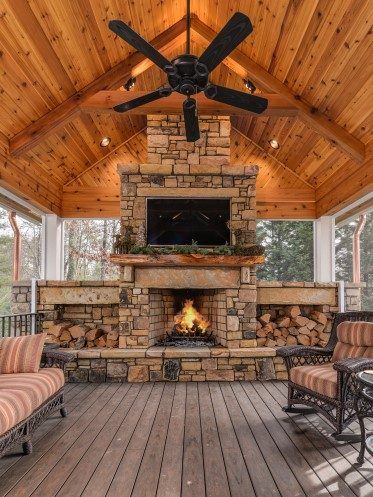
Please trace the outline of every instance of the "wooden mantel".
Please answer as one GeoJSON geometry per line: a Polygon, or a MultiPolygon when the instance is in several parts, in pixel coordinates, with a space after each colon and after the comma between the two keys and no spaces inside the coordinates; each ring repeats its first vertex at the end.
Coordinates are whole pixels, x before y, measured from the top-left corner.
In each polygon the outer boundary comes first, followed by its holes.
{"type": "Polygon", "coordinates": [[[252,256],[220,255],[186,254],[155,255],[133,254],[112,254],[109,258],[110,262],[118,265],[125,266],[156,267],[165,266],[174,267],[178,266],[201,267],[237,267],[250,266],[264,263],[265,259],[264,255],[252,256]]]}

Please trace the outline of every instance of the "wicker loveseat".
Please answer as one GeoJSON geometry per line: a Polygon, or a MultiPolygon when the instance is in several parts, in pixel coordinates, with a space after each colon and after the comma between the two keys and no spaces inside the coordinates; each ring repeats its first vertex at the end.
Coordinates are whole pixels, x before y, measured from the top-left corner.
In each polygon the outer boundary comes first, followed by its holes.
{"type": "MultiPolygon", "coordinates": [[[[31,372],[13,372],[14,368],[10,368],[9,372],[4,372],[5,367],[9,368],[9,364],[4,365],[2,345],[5,341],[28,338],[30,337],[20,337],[13,339],[0,339],[0,458],[16,444],[22,444],[23,451],[26,455],[32,452],[32,444],[31,437],[36,428],[54,411],[59,410],[63,417],[67,415],[64,403],[64,385],[65,381],[63,370],[64,364],[70,359],[67,355],[52,351],[42,352],[43,342],[43,337],[40,338],[40,344],[36,345],[40,353],[30,346],[32,358],[27,359],[24,352],[18,350],[10,357],[10,361],[26,362],[26,371],[35,370],[31,372]],[[30,361],[37,361],[37,367],[30,366],[30,361]]],[[[15,371],[23,370],[18,367],[15,371]]]]}
{"type": "Polygon", "coordinates": [[[373,312],[352,312],[350,313],[340,313],[335,316],[328,345],[324,348],[292,346],[279,348],[276,354],[284,358],[289,377],[288,388],[288,405],[284,407],[284,411],[306,413],[306,409],[294,408],[294,405],[301,404],[308,406],[322,413],[332,424],[335,428],[334,436],[338,439],[349,439],[348,435],[341,435],[342,431],[356,418],[353,390],[354,374],[365,369],[373,369],[373,312]]]}

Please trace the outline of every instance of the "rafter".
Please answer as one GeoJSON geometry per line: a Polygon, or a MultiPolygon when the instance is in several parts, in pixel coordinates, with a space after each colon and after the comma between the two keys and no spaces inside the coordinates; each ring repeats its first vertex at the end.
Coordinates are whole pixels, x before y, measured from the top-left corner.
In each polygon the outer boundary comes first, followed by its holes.
{"type": "MultiPolygon", "coordinates": [[[[225,61],[225,64],[236,73],[244,77],[248,77],[252,80],[265,91],[271,91],[276,93],[284,98],[298,109],[301,119],[322,136],[327,139],[334,145],[344,151],[356,161],[362,162],[365,157],[365,146],[363,143],[340,126],[321,113],[311,105],[290,90],[285,84],[280,81],[238,49],[235,49],[225,61]]],[[[215,38],[216,34],[212,29],[195,16],[193,16],[191,26],[194,33],[197,37],[209,43],[215,38]]]]}
{"type": "MultiPolygon", "coordinates": [[[[17,156],[34,147],[58,128],[63,126],[74,118],[80,111],[80,104],[100,90],[104,90],[117,89],[126,80],[130,77],[138,76],[152,65],[152,62],[139,52],[135,52],[127,58],[100,76],[88,85],[65,101],[30,125],[11,139],[9,145],[9,150],[11,155],[17,156]]],[[[185,37],[185,20],[181,19],[150,42],[156,49],[161,51],[166,54],[182,43],[185,37]]]]}
{"type": "MultiPolygon", "coordinates": [[[[81,109],[88,112],[101,111],[113,112],[113,106],[147,94],[149,92],[126,92],[115,90],[117,91],[100,91],[80,104],[81,109]]],[[[157,101],[150,102],[125,113],[132,114],[142,115],[162,113],[163,114],[182,114],[182,103],[186,96],[176,93],[174,93],[169,96],[157,101]]],[[[257,116],[254,113],[228,105],[206,98],[202,92],[195,96],[198,104],[198,110],[200,114],[223,115],[237,116],[240,115],[257,116]]],[[[297,108],[281,96],[274,94],[261,94],[260,96],[269,99],[269,104],[268,109],[260,116],[275,116],[280,117],[287,116],[296,116],[298,112],[297,108]]]]}

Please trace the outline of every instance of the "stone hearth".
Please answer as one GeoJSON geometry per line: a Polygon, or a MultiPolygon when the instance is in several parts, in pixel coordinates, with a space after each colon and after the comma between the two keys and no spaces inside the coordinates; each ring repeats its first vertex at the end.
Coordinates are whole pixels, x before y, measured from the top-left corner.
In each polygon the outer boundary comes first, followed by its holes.
{"type": "MultiPolygon", "coordinates": [[[[194,143],[186,143],[183,120],[179,116],[148,116],[148,164],[120,165],[118,169],[121,179],[121,219],[122,229],[132,228],[135,240],[146,230],[147,214],[147,198],[228,199],[230,203],[230,217],[229,226],[232,234],[239,230],[241,243],[247,246],[255,243],[256,218],[255,186],[258,169],[255,165],[230,166],[230,121],[228,117],[200,116],[201,139],[194,143]]],[[[206,310],[212,323],[212,331],[217,344],[229,348],[256,347],[256,303],[257,299],[255,267],[227,267],[223,264],[217,267],[189,267],[183,266],[165,267],[161,264],[157,267],[125,266],[121,268],[119,322],[119,348],[146,348],[154,345],[165,336],[170,326],[170,313],[175,312],[174,299],[175,291],[179,296],[182,289],[200,290],[197,306],[199,311],[206,310]]]]}

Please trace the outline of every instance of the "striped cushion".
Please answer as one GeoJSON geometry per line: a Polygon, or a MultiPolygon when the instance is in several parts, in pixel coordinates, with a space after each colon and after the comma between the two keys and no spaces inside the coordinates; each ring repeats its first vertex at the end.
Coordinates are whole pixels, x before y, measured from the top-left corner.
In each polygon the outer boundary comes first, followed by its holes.
{"type": "Polygon", "coordinates": [[[18,390],[27,394],[30,400],[33,411],[38,407],[63,386],[65,381],[63,371],[58,368],[45,368],[36,373],[18,373],[6,375],[0,375],[0,399],[4,391],[18,390]]]}
{"type": "Polygon", "coordinates": [[[12,338],[8,337],[2,339],[0,351],[0,374],[21,373],[34,373],[38,372],[45,338],[45,334],[35,334],[37,335],[24,336],[12,338]]]}
{"type": "Polygon", "coordinates": [[[308,388],[309,390],[317,392],[328,397],[335,398],[337,397],[337,371],[333,369],[333,364],[329,363],[328,364],[304,366],[300,366],[290,369],[290,380],[296,384],[308,388]]]}
{"type": "Polygon", "coordinates": [[[15,389],[4,390],[0,389],[0,435],[1,435],[29,416],[33,411],[32,401],[29,395],[24,390],[19,390],[15,389]]]}
{"type": "Polygon", "coordinates": [[[373,358],[373,323],[367,322],[350,322],[346,321],[339,324],[337,331],[337,335],[338,341],[334,350],[332,360],[333,362],[351,357],[362,357],[373,358]]]}

